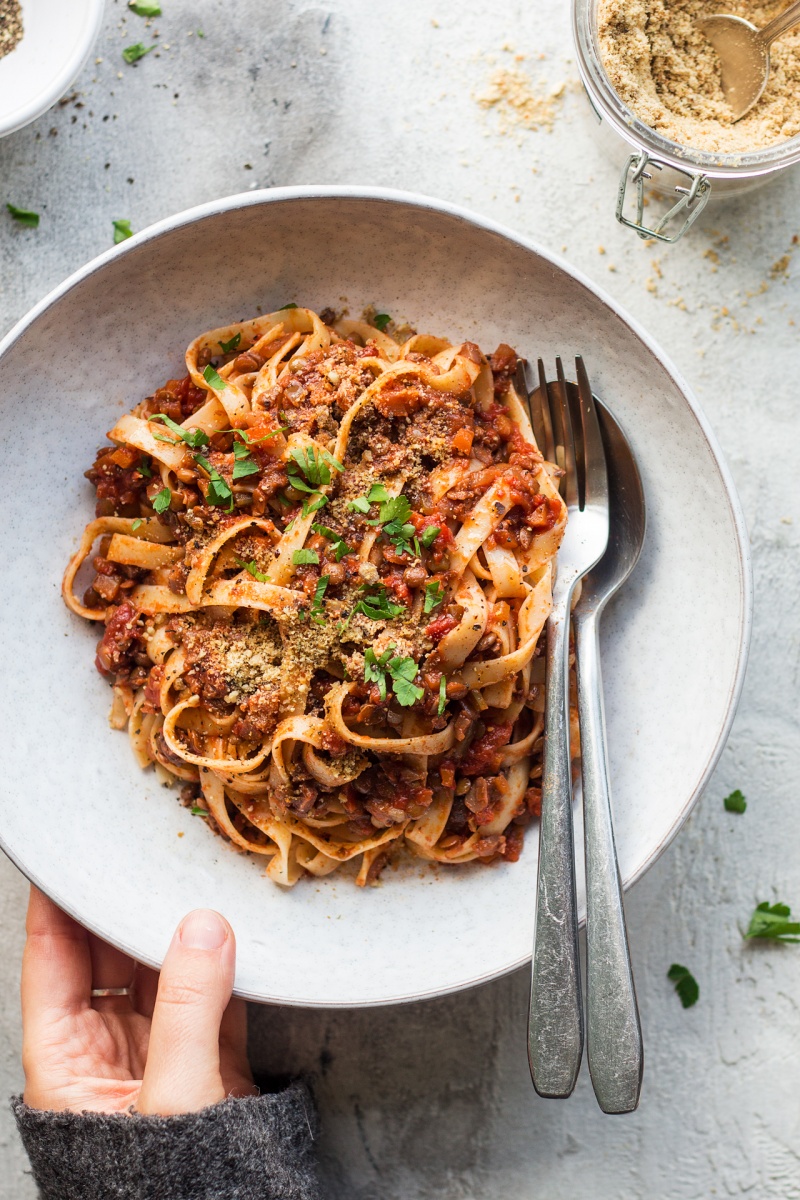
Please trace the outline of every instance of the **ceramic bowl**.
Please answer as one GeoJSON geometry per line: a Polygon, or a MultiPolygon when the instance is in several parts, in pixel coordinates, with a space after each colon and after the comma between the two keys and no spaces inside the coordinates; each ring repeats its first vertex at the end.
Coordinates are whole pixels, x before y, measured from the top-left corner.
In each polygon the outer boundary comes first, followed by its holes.
{"type": "Polygon", "coordinates": [[[238,935],[237,991],[253,999],[311,1006],[375,1005],[437,995],[489,980],[521,965],[530,957],[537,850],[535,826],[517,864],[436,870],[418,861],[385,873],[378,888],[362,890],[339,874],[282,891],[264,878],[262,863],[236,854],[178,803],[177,795],[134,764],[126,736],[107,726],[110,690],[92,666],[97,632],[63,608],[59,593],[61,573],[93,511],[93,492],[82,475],[115,419],[167,378],[181,375],[184,348],[203,330],[293,301],[315,308],[348,306],[354,314],[370,303],[419,329],[476,342],[489,351],[505,340],[529,357],[584,354],[595,389],[626,429],[639,460],[648,502],[648,534],[640,564],[603,619],[603,659],[616,825],[622,878],[628,886],[654,862],[686,819],[719,757],[739,696],[748,642],[751,602],[747,539],[736,495],[712,433],[687,387],[647,334],[592,284],[552,255],[501,227],[445,203],[378,189],[301,187],[236,196],[191,210],[144,231],[75,274],[33,310],[0,345],[1,449],[4,487],[3,563],[0,591],[3,726],[6,731],[0,798],[0,839],[21,870],[87,926],[148,964],[159,964],[179,917],[195,906],[214,906],[229,917],[238,935]]]}
{"type": "Polygon", "coordinates": [[[89,56],[100,29],[104,11],[104,0],[21,0],[24,35],[13,51],[0,59],[0,137],[23,127],[46,111],[64,94],[81,70],[89,56]]]}

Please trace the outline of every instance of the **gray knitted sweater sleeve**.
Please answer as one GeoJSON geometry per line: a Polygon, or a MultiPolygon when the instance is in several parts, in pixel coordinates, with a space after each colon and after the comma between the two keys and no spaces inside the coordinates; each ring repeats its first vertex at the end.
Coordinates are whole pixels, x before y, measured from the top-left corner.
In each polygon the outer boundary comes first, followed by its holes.
{"type": "Polygon", "coordinates": [[[170,1117],[42,1111],[30,1108],[17,1096],[11,1105],[43,1200],[320,1200],[313,1145],[316,1134],[316,1114],[309,1091],[296,1082],[282,1092],[243,1099],[229,1099],[196,1113],[170,1117]]]}

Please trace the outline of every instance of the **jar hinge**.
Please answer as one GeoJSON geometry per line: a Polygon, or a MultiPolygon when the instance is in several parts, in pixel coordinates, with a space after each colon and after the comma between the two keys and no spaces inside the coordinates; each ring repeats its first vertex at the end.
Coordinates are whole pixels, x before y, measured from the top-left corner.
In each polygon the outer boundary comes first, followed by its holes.
{"type": "Polygon", "coordinates": [[[629,157],[621,174],[616,211],[617,221],[635,230],[642,239],[651,237],[663,242],[672,244],[678,241],[702,212],[710,196],[711,182],[707,177],[664,162],[642,151],[629,157]],[[645,199],[644,192],[645,182],[653,179],[652,168],[659,172],[666,167],[686,178],[689,186],[674,186],[679,199],[651,229],[643,221],[645,199]],[[630,183],[637,185],[637,217],[635,222],[624,215],[627,190],[630,183]],[[664,228],[682,214],[686,215],[679,229],[671,234],[663,233],[664,228]]]}

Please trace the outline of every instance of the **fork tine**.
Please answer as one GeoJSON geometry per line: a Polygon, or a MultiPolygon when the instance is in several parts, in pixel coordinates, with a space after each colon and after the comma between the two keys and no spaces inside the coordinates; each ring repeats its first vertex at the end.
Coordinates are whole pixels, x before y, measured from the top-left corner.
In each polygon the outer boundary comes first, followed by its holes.
{"type": "Polygon", "coordinates": [[[540,441],[538,431],[536,435],[540,450],[548,462],[556,463],[556,452],[550,404],[550,396],[543,362],[541,358],[537,360],[539,385],[538,390],[535,394],[538,399],[537,409],[541,426],[541,439],[540,441]]]}
{"type": "Polygon", "coordinates": [[[605,452],[593,395],[584,362],[581,356],[575,357],[582,432],[585,483],[584,488],[584,505],[608,507],[608,481],[605,452]]]}
{"type": "Polygon", "coordinates": [[[580,506],[580,497],[574,443],[567,385],[560,356],[556,357],[557,385],[553,387],[552,394],[554,398],[553,409],[555,420],[557,445],[563,446],[563,460],[559,465],[563,466],[565,473],[562,493],[568,506],[580,506]]]}

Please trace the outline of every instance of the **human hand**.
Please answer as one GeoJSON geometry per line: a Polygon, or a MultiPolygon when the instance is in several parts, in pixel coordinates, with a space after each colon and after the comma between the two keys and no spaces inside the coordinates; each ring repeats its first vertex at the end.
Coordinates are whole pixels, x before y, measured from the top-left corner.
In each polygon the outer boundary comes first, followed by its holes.
{"type": "Polygon", "coordinates": [[[161,973],[145,968],[83,929],[33,886],[29,902],[22,973],[23,1063],[26,1079],[24,1101],[38,1109],[126,1113],[131,1107],[143,1114],[170,1115],[198,1110],[230,1096],[256,1095],[246,1055],[246,1012],[243,1000],[231,999],[235,961],[235,939],[231,927],[218,913],[198,909],[183,919],[167,951],[161,973]],[[91,998],[92,988],[129,988],[130,995],[91,998]]]}

